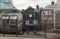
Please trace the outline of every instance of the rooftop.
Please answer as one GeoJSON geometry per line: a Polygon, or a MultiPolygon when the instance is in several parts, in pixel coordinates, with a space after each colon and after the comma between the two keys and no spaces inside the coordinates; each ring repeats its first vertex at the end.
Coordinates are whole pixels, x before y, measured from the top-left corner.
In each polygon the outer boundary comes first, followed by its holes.
{"type": "Polygon", "coordinates": [[[52,5],[51,4],[45,7],[45,9],[49,9],[60,10],[60,4],[58,4],[54,3],[56,4],[52,5]]]}

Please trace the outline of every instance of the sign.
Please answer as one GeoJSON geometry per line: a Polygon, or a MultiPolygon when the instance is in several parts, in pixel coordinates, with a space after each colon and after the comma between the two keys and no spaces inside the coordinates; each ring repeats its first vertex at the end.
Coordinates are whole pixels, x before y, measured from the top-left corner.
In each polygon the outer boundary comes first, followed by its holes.
{"type": "Polygon", "coordinates": [[[9,19],[9,16],[2,16],[2,19],[9,19]]]}
{"type": "Polygon", "coordinates": [[[17,19],[17,16],[10,16],[10,19],[17,19]]]}

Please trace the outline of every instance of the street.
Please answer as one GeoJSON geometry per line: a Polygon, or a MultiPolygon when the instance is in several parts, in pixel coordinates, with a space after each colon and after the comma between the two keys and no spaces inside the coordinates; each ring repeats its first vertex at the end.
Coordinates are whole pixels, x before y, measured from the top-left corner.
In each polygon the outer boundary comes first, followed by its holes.
{"type": "Polygon", "coordinates": [[[47,38],[46,38],[43,36],[31,35],[25,35],[27,34],[23,35],[19,35],[17,38],[16,35],[8,35],[2,36],[4,35],[0,34],[0,39],[58,39],[55,33],[47,33],[47,38]]]}
{"type": "Polygon", "coordinates": [[[34,36],[32,35],[33,36],[29,35],[19,35],[19,37],[16,37],[16,35],[6,35],[4,36],[0,35],[0,39],[43,39],[45,38],[41,38],[38,36],[34,36]]]}
{"type": "Polygon", "coordinates": [[[0,37],[0,39],[44,39],[42,38],[30,38],[18,37],[0,37]]]}

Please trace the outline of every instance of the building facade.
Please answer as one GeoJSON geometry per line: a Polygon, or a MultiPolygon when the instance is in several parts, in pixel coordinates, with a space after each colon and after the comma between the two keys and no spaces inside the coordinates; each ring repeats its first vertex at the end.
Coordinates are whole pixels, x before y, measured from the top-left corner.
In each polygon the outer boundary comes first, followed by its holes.
{"type": "MultiPolygon", "coordinates": [[[[24,14],[24,25],[25,27],[29,27],[31,30],[34,29],[34,28],[36,29],[37,28],[37,29],[41,29],[41,25],[39,24],[41,20],[40,20],[41,18],[40,17],[41,17],[40,10],[39,10],[38,5],[36,9],[35,8],[33,8],[30,6],[26,10],[23,10],[23,12],[22,12],[24,14]],[[37,27],[35,28],[35,27],[37,27]]],[[[28,28],[27,29],[28,29],[28,28]]]]}
{"type": "Polygon", "coordinates": [[[54,19],[53,21],[54,17],[54,14],[52,10],[53,9],[42,9],[41,16],[41,21],[43,28],[44,26],[48,29],[52,29],[54,24],[54,19]]]}
{"type": "Polygon", "coordinates": [[[46,6],[42,11],[42,16],[41,14],[42,18],[42,24],[47,24],[46,25],[48,29],[49,28],[55,29],[59,27],[60,27],[60,17],[59,19],[60,15],[60,12],[59,14],[60,10],[60,4],[56,3],[55,4],[53,0],[50,5],[46,6]],[[46,23],[44,23],[44,22],[45,22],[46,23]]]}
{"type": "Polygon", "coordinates": [[[18,25],[20,29],[20,25],[22,25],[23,15],[17,10],[19,9],[16,9],[12,3],[7,0],[0,0],[0,23],[1,27],[0,25],[0,31],[1,29],[6,31],[7,33],[7,31],[12,29],[13,31],[15,29],[16,32],[18,25]],[[17,22],[18,24],[16,27],[17,22]],[[11,16],[11,20],[10,18],[11,16]],[[15,20],[16,19],[18,20],[15,20]],[[20,20],[21,20],[21,21],[20,22],[20,20]]]}

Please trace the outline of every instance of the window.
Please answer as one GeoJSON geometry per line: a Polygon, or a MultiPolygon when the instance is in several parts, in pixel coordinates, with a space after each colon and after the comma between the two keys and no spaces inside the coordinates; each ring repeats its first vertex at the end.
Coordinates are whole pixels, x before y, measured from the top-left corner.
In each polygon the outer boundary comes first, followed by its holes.
{"type": "Polygon", "coordinates": [[[45,15],[48,15],[48,11],[46,11],[45,15]]]}
{"type": "Polygon", "coordinates": [[[29,20],[26,20],[25,23],[27,25],[29,25],[29,20]]]}
{"type": "Polygon", "coordinates": [[[48,11],[44,11],[43,14],[44,15],[48,15],[48,11]]]}
{"type": "Polygon", "coordinates": [[[38,20],[34,20],[34,25],[37,25],[38,24],[38,20]]]}
{"type": "Polygon", "coordinates": [[[45,16],[43,16],[42,20],[47,20],[47,17],[45,16]]]}
{"type": "Polygon", "coordinates": [[[52,11],[49,11],[49,15],[52,15],[52,11]]]}
{"type": "Polygon", "coordinates": [[[52,15],[52,11],[45,11],[44,10],[43,15],[52,15]]]}
{"type": "Polygon", "coordinates": [[[56,10],[56,12],[55,10],[56,14],[60,14],[60,10],[56,10]]]}
{"type": "Polygon", "coordinates": [[[33,21],[35,20],[29,20],[29,24],[33,24],[33,21]]]}
{"type": "Polygon", "coordinates": [[[49,17],[48,20],[52,20],[52,17],[49,17]]]}

